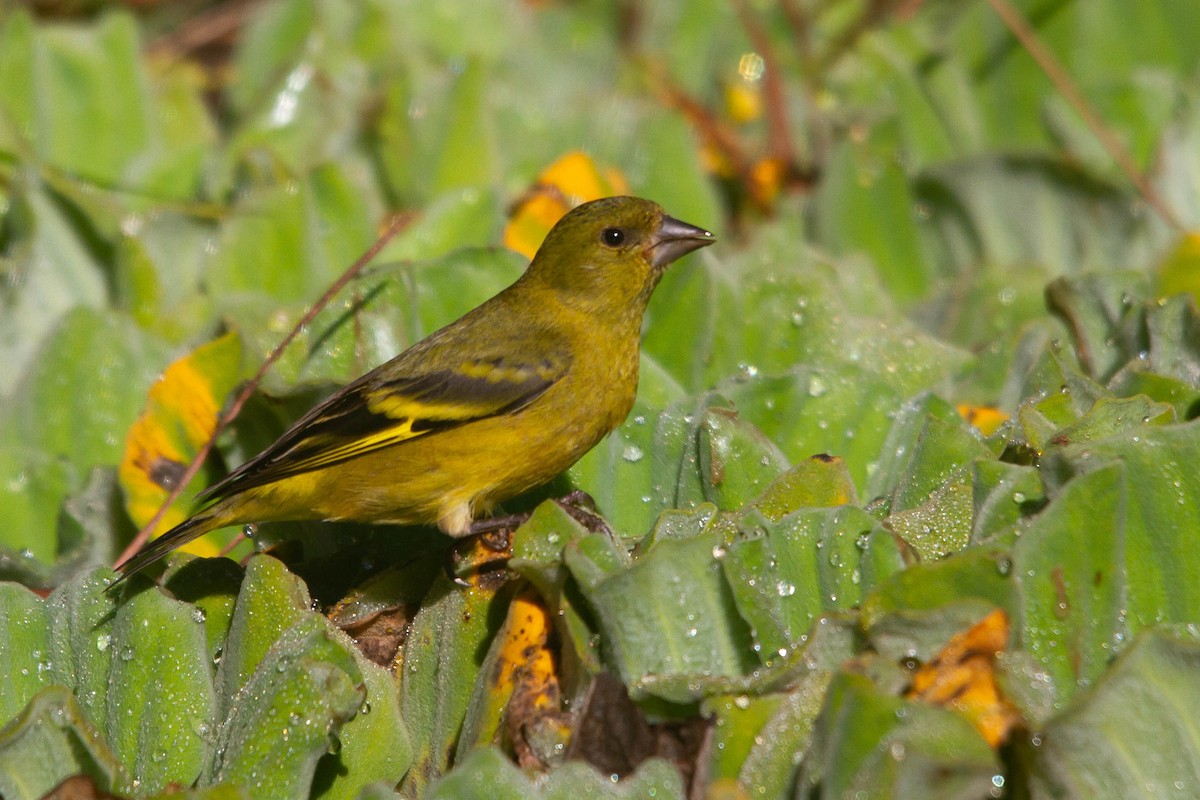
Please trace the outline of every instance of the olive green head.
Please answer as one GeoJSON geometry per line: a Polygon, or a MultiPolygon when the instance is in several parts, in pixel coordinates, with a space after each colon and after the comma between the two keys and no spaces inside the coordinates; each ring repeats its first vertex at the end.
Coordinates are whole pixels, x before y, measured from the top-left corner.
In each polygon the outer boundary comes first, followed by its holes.
{"type": "Polygon", "coordinates": [[[564,303],[599,313],[620,310],[641,312],[667,266],[683,255],[715,242],[715,237],[709,232],[666,215],[658,204],[641,198],[622,196],[602,199],[582,204],[565,215],[548,234],[527,272],[528,278],[553,286],[564,303]]]}

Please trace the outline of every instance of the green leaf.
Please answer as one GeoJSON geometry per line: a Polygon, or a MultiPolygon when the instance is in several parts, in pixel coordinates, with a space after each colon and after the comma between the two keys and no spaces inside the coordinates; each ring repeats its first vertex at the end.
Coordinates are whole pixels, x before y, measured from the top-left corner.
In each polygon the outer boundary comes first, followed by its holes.
{"type": "Polygon", "coordinates": [[[717,407],[705,409],[698,433],[699,471],[705,498],[722,510],[736,510],[755,498],[789,465],[786,457],[765,435],[751,424],[739,418],[736,412],[717,407]]]}
{"type": "Polygon", "coordinates": [[[902,560],[893,537],[873,518],[855,507],[799,510],[772,522],[751,514],[739,522],[740,535],[724,549],[723,567],[737,607],[754,632],[756,647],[765,659],[774,659],[806,641],[814,619],[827,612],[854,608],[862,601],[863,593],[886,578],[888,573],[902,568],[902,560]]]}
{"type": "Polygon", "coordinates": [[[488,87],[488,72],[478,59],[469,59],[456,77],[450,91],[441,148],[433,185],[438,192],[470,187],[491,185],[494,171],[492,140],[484,113],[488,87]]]}
{"type": "Polygon", "coordinates": [[[856,492],[844,459],[821,456],[815,456],[792,467],[783,473],[750,504],[769,520],[776,521],[788,513],[804,508],[823,508],[850,505],[856,502],[856,492]]]}
{"type": "MultiPolygon", "coordinates": [[[[1155,251],[1145,219],[1132,211],[1126,192],[1115,184],[1094,177],[1079,166],[1057,156],[984,153],[976,157],[937,164],[925,170],[914,188],[914,195],[928,216],[924,228],[936,241],[950,264],[969,265],[987,261],[1001,266],[1038,264],[1048,271],[1048,277],[1063,271],[1105,270],[1144,264],[1155,251]]],[[[1027,82],[1019,90],[1028,91],[1027,82]]]]}
{"type": "MultiPolygon", "coordinates": [[[[642,679],[652,676],[741,676],[760,663],[751,648],[749,629],[739,616],[718,557],[724,544],[718,532],[703,524],[709,517],[702,510],[691,514],[697,524],[690,535],[665,535],[661,524],[652,536],[653,542],[628,568],[598,560],[579,545],[568,549],[566,561],[595,614],[608,657],[636,700],[643,692],[642,679]]],[[[655,691],[667,691],[674,702],[687,702],[689,694],[677,695],[664,687],[655,691]]]]}
{"type": "MultiPolygon", "coordinates": [[[[464,312],[491,296],[518,276],[527,261],[511,251],[483,252],[485,248],[499,240],[502,217],[502,204],[492,193],[476,188],[449,190],[430,199],[419,216],[404,227],[379,255],[380,272],[401,274],[407,288],[424,296],[431,293],[445,302],[465,302],[464,312]],[[465,270],[467,275],[444,275],[450,264],[456,270],[465,270]],[[446,263],[425,264],[408,262],[433,262],[446,258],[446,263]],[[449,292],[451,283],[460,293],[449,292]],[[461,249],[469,252],[455,255],[461,249]]],[[[435,329],[459,315],[448,315],[435,329]]]]}
{"type": "Polygon", "coordinates": [[[50,458],[61,462],[31,480],[40,497],[0,509],[0,543],[17,550],[28,548],[48,564],[61,549],[53,533],[60,505],[69,491],[82,487],[82,479],[94,466],[115,464],[120,460],[124,433],[136,417],[143,398],[165,359],[165,348],[157,341],[144,335],[119,314],[79,308],[64,317],[8,403],[0,405],[0,436],[15,446],[29,448],[30,462],[17,462],[18,475],[50,458]],[[9,508],[34,527],[9,525],[2,521],[9,508]],[[60,496],[51,492],[60,486],[66,489],[60,496]],[[76,479],[67,484],[66,476],[76,479]]]}
{"type": "Polygon", "coordinates": [[[223,557],[207,559],[176,556],[171,559],[162,581],[164,586],[175,598],[193,604],[204,621],[207,651],[213,665],[221,663],[227,645],[239,591],[244,577],[242,569],[230,559],[223,557]]]}
{"type": "Polygon", "coordinates": [[[892,513],[887,519],[888,525],[926,559],[933,559],[961,549],[969,542],[972,520],[971,465],[975,459],[992,459],[992,454],[968,425],[956,414],[952,423],[936,416],[927,416],[905,465],[891,500],[892,513]]]}
{"type": "Polygon", "coordinates": [[[851,364],[828,370],[799,367],[790,374],[778,377],[763,377],[729,383],[720,387],[721,394],[730,399],[744,418],[758,427],[795,463],[820,453],[844,459],[861,494],[865,494],[868,477],[879,457],[896,408],[901,405],[903,399],[891,380],[882,378],[856,365],[851,364]]]}
{"type": "Polygon", "coordinates": [[[971,547],[939,561],[916,564],[891,576],[865,598],[862,605],[863,623],[868,629],[890,612],[909,613],[937,609],[948,604],[974,599],[1010,612],[1010,618],[1016,606],[1016,588],[1012,577],[1013,567],[1011,556],[1007,550],[995,547],[971,547]]]}
{"type": "Polygon", "coordinates": [[[440,575],[434,582],[411,626],[396,667],[401,674],[400,697],[401,712],[411,734],[414,761],[401,786],[405,793],[420,794],[448,768],[473,689],[476,672],[485,654],[487,645],[501,621],[500,611],[507,606],[508,592],[489,584],[459,588],[440,575]]]}
{"type": "Polygon", "coordinates": [[[432,800],[548,800],[566,800],[581,796],[627,800],[646,797],[682,799],[686,795],[678,771],[662,759],[651,759],[641,764],[635,772],[617,783],[588,765],[574,761],[554,771],[536,783],[523,773],[510,759],[495,748],[481,748],[474,751],[451,773],[433,785],[425,796],[432,800]]]}
{"type": "Polygon", "coordinates": [[[340,747],[335,757],[320,762],[314,781],[314,796],[327,800],[356,800],[371,785],[379,783],[389,786],[397,785],[413,763],[413,751],[400,709],[399,681],[389,670],[366,659],[352,641],[345,640],[342,645],[353,655],[364,680],[365,698],[356,715],[343,726],[339,735],[340,747]]]}
{"type": "Polygon", "coordinates": [[[335,151],[345,161],[344,147],[335,143],[359,134],[361,119],[358,113],[368,90],[365,65],[353,48],[353,31],[363,15],[357,5],[304,1],[264,5],[247,19],[233,65],[243,79],[233,82],[228,90],[235,126],[219,179],[221,184],[234,178],[233,172],[240,167],[261,174],[294,177],[323,167],[335,151]]]}
{"type": "Polygon", "coordinates": [[[1123,461],[1129,482],[1126,502],[1124,555],[1127,585],[1126,611],[1133,631],[1158,622],[1195,622],[1200,602],[1200,557],[1188,532],[1200,524],[1200,476],[1186,466],[1193,463],[1200,452],[1200,423],[1193,422],[1181,425],[1142,427],[1111,438],[1065,447],[1044,470],[1052,497],[1065,479],[1107,467],[1112,461],[1123,461]]]}
{"type": "Polygon", "coordinates": [[[365,251],[376,235],[371,223],[378,215],[371,198],[346,167],[330,166],[313,171],[302,181],[259,188],[245,195],[222,225],[213,258],[206,264],[205,280],[221,287],[222,294],[266,292],[276,301],[312,301],[365,251]]]}
{"type": "Polygon", "coordinates": [[[216,710],[209,657],[206,651],[203,624],[194,607],[172,599],[154,589],[126,595],[119,604],[106,589],[110,581],[107,571],[84,572],[55,591],[45,603],[50,626],[48,649],[29,652],[21,670],[46,670],[52,681],[72,689],[87,717],[105,734],[107,745],[128,771],[131,780],[148,792],[160,791],[172,783],[191,785],[209,755],[216,710]]]}
{"type": "Polygon", "coordinates": [[[841,674],[830,685],[824,707],[814,729],[813,742],[804,761],[798,781],[799,793],[818,792],[823,796],[844,797],[860,792],[872,797],[976,798],[988,796],[998,769],[994,754],[965,717],[944,709],[906,701],[879,691],[865,675],[841,674]]]}
{"type": "Polygon", "coordinates": [[[0,318],[0,351],[10,366],[0,378],[0,397],[17,390],[20,378],[35,368],[39,350],[43,359],[56,349],[55,343],[46,344],[69,312],[78,307],[102,308],[109,300],[102,264],[90,250],[84,234],[71,224],[69,212],[56,203],[40,183],[31,180],[12,189],[10,217],[11,262],[4,267],[21,288],[19,292],[6,285],[0,285],[0,298],[5,312],[0,318]]]}
{"type": "Polygon", "coordinates": [[[895,155],[897,133],[887,124],[871,127],[868,142],[842,142],[830,155],[827,174],[821,182],[815,231],[817,241],[841,256],[861,251],[869,255],[888,291],[902,301],[923,296],[933,277],[918,231],[910,222],[916,200],[911,182],[895,155]]]}
{"type": "Polygon", "coordinates": [[[968,482],[968,465],[976,458],[988,459],[993,455],[965,422],[955,414],[951,421],[943,417],[927,416],[922,425],[893,496],[891,504],[892,513],[913,509],[925,502],[935,490],[946,488],[949,483],[964,485],[968,482]]]}
{"type": "Polygon", "coordinates": [[[227,702],[228,714],[218,730],[212,759],[200,780],[207,785],[223,782],[245,785],[258,797],[284,799],[307,796],[320,757],[339,748],[338,737],[343,725],[359,712],[366,695],[362,676],[352,656],[319,615],[307,614],[281,634],[246,682],[227,702]]]}
{"type": "Polygon", "coordinates": [[[1200,750],[1191,711],[1200,700],[1200,646],[1192,634],[1167,630],[1150,630],[1139,636],[1090,691],[1079,694],[1071,705],[1042,728],[1039,747],[1033,752],[1032,798],[1136,797],[1159,793],[1169,797],[1186,797],[1192,786],[1200,785],[1200,750]]]}
{"type": "Polygon", "coordinates": [[[977,460],[973,462],[972,484],[972,500],[973,504],[971,541],[976,544],[1024,519],[1046,503],[1044,489],[1038,470],[1032,467],[987,460],[977,460]]]}
{"type": "Polygon", "coordinates": [[[793,787],[798,766],[795,755],[805,752],[810,744],[815,722],[821,708],[832,673],[824,669],[819,669],[795,682],[786,694],[770,694],[756,697],[748,695],[714,698],[704,702],[705,713],[714,715],[714,744],[709,778],[714,787],[728,781],[735,781],[751,793],[766,797],[785,796],[793,787]]]}
{"type": "Polygon", "coordinates": [[[108,741],[142,792],[150,793],[165,790],[169,784],[192,785],[210,754],[217,711],[202,619],[194,606],[171,599],[155,588],[125,598],[116,609],[108,633],[80,636],[72,642],[78,658],[86,650],[90,659],[109,660],[103,722],[108,741]],[[103,648],[105,634],[112,640],[103,648]]]}
{"type": "Polygon", "coordinates": [[[14,583],[2,582],[0,586],[0,671],[8,677],[0,685],[0,720],[9,720],[29,702],[34,695],[50,683],[51,678],[45,659],[50,658],[50,641],[49,620],[44,601],[27,589],[14,583]]]}
{"type": "Polygon", "coordinates": [[[1021,612],[1015,620],[1021,648],[1031,652],[1053,683],[1058,698],[1064,701],[1097,679],[1127,635],[1126,613],[1128,576],[1122,568],[1130,490],[1126,469],[1119,463],[1112,463],[1069,482],[1045,510],[1030,522],[1012,549],[1012,570],[1017,585],[1021,612]]]}
{"type": "Polygon", "coordinates": [[[250,560],[236,600],[215,680],[218,691],[221,715],[228,714],[235,699],[258,670],[263,660],[282,634],[311,614],[309,593],[302,581],[287,570],[281,562],[269,556],[259,555],[250,560]]]}
{"type": "Polygon", "coordinates": [[[63,780],[72,775],[81,774],[90,776],[101,791],[116,791],[124,776],[120,764],[68,690],[61,686],[49,686],[33,697],[27,707],[0,731],[0,795],[10,800],[37,800],[44,797],[63,780]]]}
{"type": "Polygon", "coordinates": [[[1052,445],[1059,446],[1084,443],[1132,431],[1146,425],[1163,425],[1175,421],[1174,409],[1167,404],[1155,402],[1143,395],[1127,398],[1100,398],[1089,412],[1079,420],[1056,431],[1050,441],[1052,445]]]}
{"type": "Polygon", "coordinates": [[[136,19],[126,12],[107,13],[91,24],[70,26],[33,25],[25,13],[14,15],[4,29],[4,43],[0,50],[11,55],[0,62],[0,93],[6,113],[23,135],[20,147],[32,149],[41,161],[105,185],[120,185],[137,158],[144,158],[153,137],[153,101],[142,61],[140,36],[136,19]],[[77,121],[87,119],[92,124],[80,125],[77,121]]]}
{"type": "MultiPolygon", "coordinates": [[[[971,449],[953,429],[962,429],[962,418],[951,404],[942,398],[926,392],[903,403],[895,412],[880,451],[880,458],[870,476],[867,485],[867,497],[893,497],[902,483],[910,485],[904,495],[920,494],[920,488],[911,486],[914,478],[909,476],[909,469],[912,464],[923,433],[929,428],[929,435],[942,432],[958,450],[971,449]],[[937,423],[943,423],[937,428],[932,428],[937,423]]],[[[925,488],[926,495],[942,482],[925,474],[921,483],[925,488]]],[[[925,457],[938,456],[937,447],[925,457]]],[[[923,499],[924,495],[912,499],[923,499]]]]}

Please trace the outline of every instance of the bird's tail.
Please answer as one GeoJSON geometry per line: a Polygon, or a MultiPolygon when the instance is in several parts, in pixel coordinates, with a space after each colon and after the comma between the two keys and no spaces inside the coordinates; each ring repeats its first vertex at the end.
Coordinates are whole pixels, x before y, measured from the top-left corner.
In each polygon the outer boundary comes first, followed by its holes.
{"type": "Polygon", "coordinates": [[[225,514],[221,513],[221,504],[199,512],[147,544],[143,548],[117,567],[122,574],[108,587],[110,590],[132,576],[165,556],[175,549],[210,531],[225,526],[228,522],[225,514]]]}

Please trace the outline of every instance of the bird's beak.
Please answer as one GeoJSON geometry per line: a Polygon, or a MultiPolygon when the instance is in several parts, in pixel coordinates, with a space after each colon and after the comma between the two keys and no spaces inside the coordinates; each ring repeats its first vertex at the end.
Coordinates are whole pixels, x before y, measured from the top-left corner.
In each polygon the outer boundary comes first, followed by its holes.
{"type": "Polygon", "coordinates": [[[653,235],[645,252],[650,264],[655,268],[661,270],[677,259],[693,251],[711,244],[717,240],[712,233],[669,216],[664,215],[658,229],[653,235]]]}

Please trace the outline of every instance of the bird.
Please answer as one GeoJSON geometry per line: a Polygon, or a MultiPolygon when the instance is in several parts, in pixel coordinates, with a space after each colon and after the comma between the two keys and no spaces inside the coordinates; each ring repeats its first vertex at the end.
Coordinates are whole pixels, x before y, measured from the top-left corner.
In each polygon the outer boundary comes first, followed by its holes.
{"type": "Polygon", "coordinates": [[[668,216],[657,202],[622,195],[581,203],[556,222],[522,275],[502,292],[340,389],[302,416],[272,444],[199,495],[205,506],[118,565],[120,583],[196,537],[226,526],[275,521],[318,520],[410,525],[435,525],[450,537],[464,537],[499,504],[545,484],[570,467],[626,418],[634,404],[638,380],[641,328],[651,295],[670,263],[717,240],[711,232],[668,216]]]}

